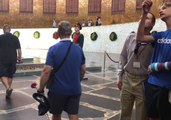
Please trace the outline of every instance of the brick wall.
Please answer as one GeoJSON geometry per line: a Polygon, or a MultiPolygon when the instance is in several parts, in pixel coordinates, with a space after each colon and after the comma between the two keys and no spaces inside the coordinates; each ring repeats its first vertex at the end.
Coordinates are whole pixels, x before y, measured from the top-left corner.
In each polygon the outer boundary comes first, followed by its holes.
{"type": "MultiPolygon", "coordinates": [[[[43,0],[33,0],[33,6],[34,4],[33,10],[33,14],[20,14],[19,11],[19,0],[9,0],[9,13],[0,13],[0,27],[1,27],[6,23],[10,24],[15,28],[48,28],[52,26],[52,21],[55,17],[57,23],[61,20],[66,19],[64,20],[68,20],[73,24],[78,21],[81,22],[83,18],[87,21],[89,18],[93,20],[93,22],[95,22],[96,16],[101,16],[102,24],[104,25],[111,24],[124,23],[138,21],[141,11],[136,11],[135,8],[135,1],[137,0],[126,0],[126,10],[124,13],[112,14],[111,11],[111,0],[102,0],[101,13],[102,14],[98,14],[88,15],[88,0],[79,0],[79,14],[77,15],[69,15],[65,14],[65,0],[57,0],[56,5],[57,6],[56,11],[56,15],[43,15],[43,0]]],[[[158,13],[157,11],[159,3],[163,0],[155,0],[155,1],[152,8],[152,12],[158,17],[158,13]]]]}

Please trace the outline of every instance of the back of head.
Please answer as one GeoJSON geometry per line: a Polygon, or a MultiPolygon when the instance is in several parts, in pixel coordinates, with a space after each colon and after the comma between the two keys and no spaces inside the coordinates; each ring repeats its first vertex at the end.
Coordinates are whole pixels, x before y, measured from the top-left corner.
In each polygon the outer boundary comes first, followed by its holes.
{"type": "Polygon", "coordinates": [[[59,26],[58,29],[58,31],[57,31],[59,35],[60,39],[61,38],[69,37],[71,34],[72,33],[71,26],[70,22],[66,21],[61,21],[58,26],[59,26]]]}
{"type": "Polygon", "coordinates": [[[8,24],[4,24],[3,29],[4,33],[10,32],[11,28],[12,27],[8,24]]]}

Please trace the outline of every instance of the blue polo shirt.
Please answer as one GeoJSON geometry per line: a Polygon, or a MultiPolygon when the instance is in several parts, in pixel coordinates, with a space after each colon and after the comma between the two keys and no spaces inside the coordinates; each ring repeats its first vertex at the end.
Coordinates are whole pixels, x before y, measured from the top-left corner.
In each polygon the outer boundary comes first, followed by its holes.
{"type": "MultiPolygon", "coordinates": [[[[49,91],[50,91],[58,95],[80,95],[81,93],[80,74],[81,65],[85,64],[85,59],[83,51],[78,45],[72,44],[71,47],[70,51],[66,60],[60,69],[56,72],[55,77],[55,79],[53,85],[50,86],[49,91]]],[[[46,65],[52,66],[54,68],[59,65],[64,58],[66,54],[68,48],[71,42],[71,40],[62,39],[59,43],[58,43],[54,45],[49,48],[46,60],[46,65]]]]}
{"type": "MultiPolygon", "coordinates": [[[[162,62],[162,63],[167,62],[171,62],[171,30],[165,30],[167,31],[159,32],[155,33],[153,36],[155,44],[154,48],[154,52],[152,58],[151,63],[162,62]]],[[[151,74],[150,74],[148,82],[150,83],[158,86],[167,88],[171,90],[171,71],[163,71],[161,72],[155,72],[151,74]]]]}

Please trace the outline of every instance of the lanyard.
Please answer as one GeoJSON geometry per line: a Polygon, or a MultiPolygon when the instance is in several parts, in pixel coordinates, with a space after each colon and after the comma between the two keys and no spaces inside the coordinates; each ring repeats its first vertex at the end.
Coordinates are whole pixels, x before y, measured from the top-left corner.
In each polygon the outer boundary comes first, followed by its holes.
{"type": "Polygon", "coordinates": [[[146,44],[138,43],[135,48],[134,53],[136,55],[137,59],[141,54],[148,44],[146,44]],[[145,46],[140,50],[142,51],[138,52],[140,47],[140,46],[145,46]]]}

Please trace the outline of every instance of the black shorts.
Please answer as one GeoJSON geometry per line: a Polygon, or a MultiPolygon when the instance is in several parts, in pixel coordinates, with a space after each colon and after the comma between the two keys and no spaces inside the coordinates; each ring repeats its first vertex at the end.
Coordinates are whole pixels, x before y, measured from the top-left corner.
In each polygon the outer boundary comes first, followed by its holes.
{"type": "Polygon", "coordinates": [[[0,63],[0,77],[7,77],[12,78],[14,74],[16,71],[16,63],[0,63]]]}
{"type": "Polygon", "coordinates": [[[56,115],[60,115],[62,112],[63,111],[64,111],[71,115],[75,115],[78,114],[79,106],[80,99],[80,95],[67,96],[61,95],[55,95],[54,93],[50,92],[48,92],[48,99],[50,104],[50,108],[49,112],[52,114],[56,115]]]}
{"type": "Polygon", "coordinates": [[[171,114],[170,110],[171,112],[171,103],[168,102],[168,92],[170,91],[165,88],[163,88],[147,83],[146,85],[145,83],[145,87],[146,103],[147,113],[148,117],[153,118],[160,118],[160,120],[171,120],[171,115],[169,114],[171,114]]]}

